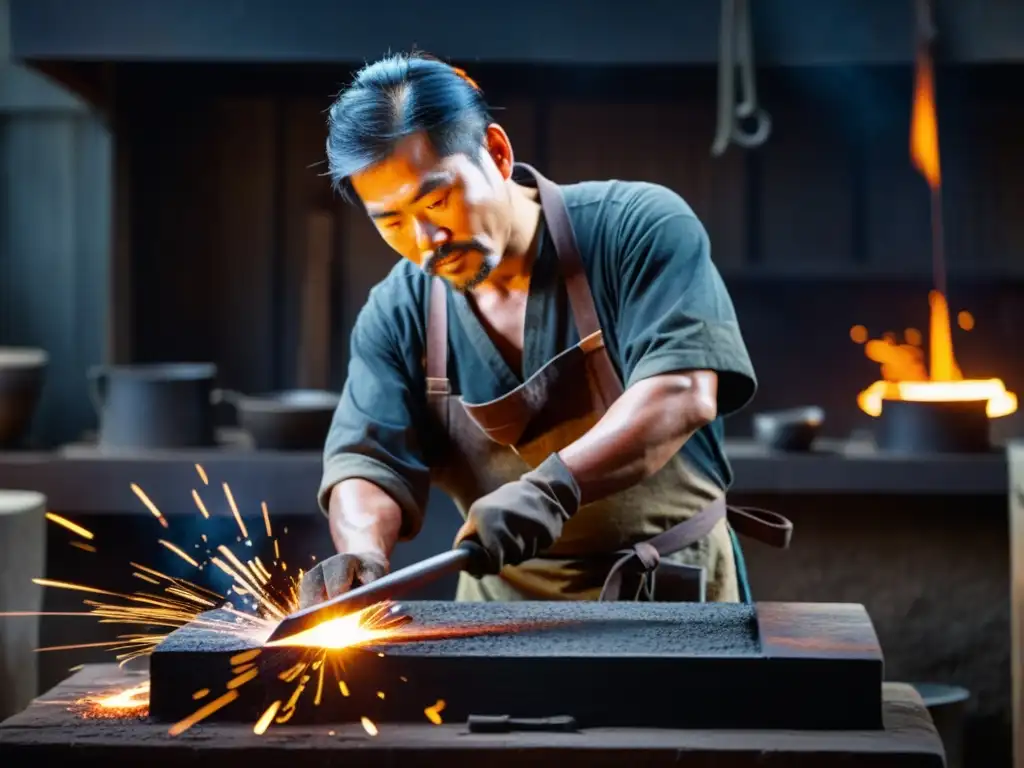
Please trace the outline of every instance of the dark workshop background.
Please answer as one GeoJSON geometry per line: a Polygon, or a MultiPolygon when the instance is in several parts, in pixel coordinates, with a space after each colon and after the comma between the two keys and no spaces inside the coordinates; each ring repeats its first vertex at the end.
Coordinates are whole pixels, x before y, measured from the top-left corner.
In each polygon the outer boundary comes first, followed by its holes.
{"type": "MultiPolygon", "coordinates": [[[[298,386],[310,370],[326,371],[332,389],[345,383],[349,327],[370,289],[396,261],[361,212],[334,197],[323,174],[324,110],[358,63],[415,43],[464,67],[483,86],[518,154],[558,181],[616,178],[661,182],[682,194],[706,224],[761,381],[756,404],[727,423],[729,438],[749,436],[751,412],[814,403],[827,411],[826,434],[843,439],[871,422],[855,406],[855,395],[880,373],[848,336],[851,325],[865,324],[873,334],[927,326],[927,293],[931,285],[929,195],[908,157],[913,41],[911,4],[882,0],[818,3],[775,0],[754,3],[758,96],[774,127],[764,147],[710,156],[715,125],[718,2],[522,2],[490,32],[486,6],[451,1],[443,10],[392,1],[388,23],[367,4],[317,2],[206,3],[202,2],[10,0],[10,58],[0,76],[0,344],[41,346],[52,360],[33,438],[40,448],[64,445],[96,427],[83,372],[98,362],[214,361],[223,386],[253,393],[298,386]],[[297,355],[303,308],[326,317],[321,349],[297,355]]],[[[757,500],[794,518],[794,550],[780,554],[747,547],[757,599],[862,602],[868,606],[886,650],[888,678],[965,685],[971,692],[968,750],[972,765],[1010,764],[1009,553],[1005,494],[949,497],[928,493],[879,495],[866,488],[835,496],[793,492],[757,500]]],[[[974,377],[1000,376],[1012,391],[1024,390],[1020,334],[1024,316],[1024,11],[1009,1],[939,3],[938,103],[951,308],[973,313],[976,329],[953,333],[959,362],[974,377]]],[[[155,551],[151,519],[93,515],[88,524],[119,545],[91,557],[51,542],[48,570],[65,579],[83,568],[121,570],[128,552],[155,551]]],[[[457,522],[449,504],[438,500],[421,539],[403,549],[409,558],[447,547],[457,522]]],[[[329,553],[326,528],[308,499],[283,512],[310,552],[329,553]]],[[[51,686],[73,662],[105,658],[99,653],[43,660],[42,683],[51,686]]],[[[103,630],[54,620],[42,627],[45,641],[73,632],[88,641],[103,630]]],[[[1001,436],[1017,433],[1008,419],[1001,436]]]]}

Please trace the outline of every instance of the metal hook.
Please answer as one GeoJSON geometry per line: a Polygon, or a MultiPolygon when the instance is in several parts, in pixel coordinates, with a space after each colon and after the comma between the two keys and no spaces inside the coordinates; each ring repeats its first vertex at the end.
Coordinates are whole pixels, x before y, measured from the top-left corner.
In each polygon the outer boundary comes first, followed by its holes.
{"type": "Polygon", "coordinates": [[[758,106],[756,91],[752,34],[750,22],[749,0],[722,0],[718,95],[718,119],[715,138],[712,147],[712,154],[717,157],[724,153],[731,141],[745,148],[755,147],[764,143],[770,135],[772,126],[769,114],[758,106]],[[753,131],[745,132],[738,119],[754,119],[753,131]],[[740,102],[736,101],[736,88],[737,68],[739,80],[740,102]]]}

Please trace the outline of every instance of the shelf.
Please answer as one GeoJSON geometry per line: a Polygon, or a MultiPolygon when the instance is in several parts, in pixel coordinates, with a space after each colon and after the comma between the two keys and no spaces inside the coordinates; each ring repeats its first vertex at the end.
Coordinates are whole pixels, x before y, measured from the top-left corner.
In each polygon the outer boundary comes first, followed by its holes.
{"type": "MultiPolygon", "coordinates": [[[[197,513],[191,490],[198,490],[211,515],[232,514],[222,487],[227,483],[242,515],[258,518],[262,501],[277,515],[317,513],[316,496],[323,462],[320,453],[286,453],[207,450],[203,451],[153,452],[125,457],[78,453],[0,453],[0,488],[33,489],[47,494],[50,510],[84,513],[146,513],[145,507],[130,487],[136,483],[166,516],[197,513]],[[210,482],[205,487],[195,464],[202,466],[210,482]]],[[[735,473],[734,494],[753,495],[800,494],[927,495],[997,496],[1007,494],[1007,460],[1002,450],[983,455],[939,455],[897,456],[880,453],[861,444],[823,441],[820,450],[805,454],[789,454],[770,451],[749,440],[728,441],[727,451],[735,473]]]]}

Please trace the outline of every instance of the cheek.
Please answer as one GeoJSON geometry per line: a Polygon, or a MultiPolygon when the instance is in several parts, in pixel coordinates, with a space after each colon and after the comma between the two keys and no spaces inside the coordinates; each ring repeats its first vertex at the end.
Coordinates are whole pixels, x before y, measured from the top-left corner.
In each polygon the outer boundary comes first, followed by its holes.
{"type": "Polygon", "coordinates": [[[377,227],[378,232],[387,245],[402,256],[418,263],[420,254],[416,241],[415,234],[404,227],[391,228],[385,227],[377,227]]]}

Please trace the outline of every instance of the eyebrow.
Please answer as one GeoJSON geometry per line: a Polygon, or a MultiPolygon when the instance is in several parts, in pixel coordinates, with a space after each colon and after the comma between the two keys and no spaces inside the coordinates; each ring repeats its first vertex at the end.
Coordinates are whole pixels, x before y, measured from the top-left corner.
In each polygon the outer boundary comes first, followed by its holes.
{"type": "MultiPolygon", "coordinates": [[[[448,185],[452,182],[452,177],[450,173],[445,172],[430,175],[422,181],[415,195],[410,202],[415,203],[438,189],[448,185]]],[[[370,218],[375,220],[392,217],[398,215],[398,211],[392,210],[369,212],[370,218]]]]}

